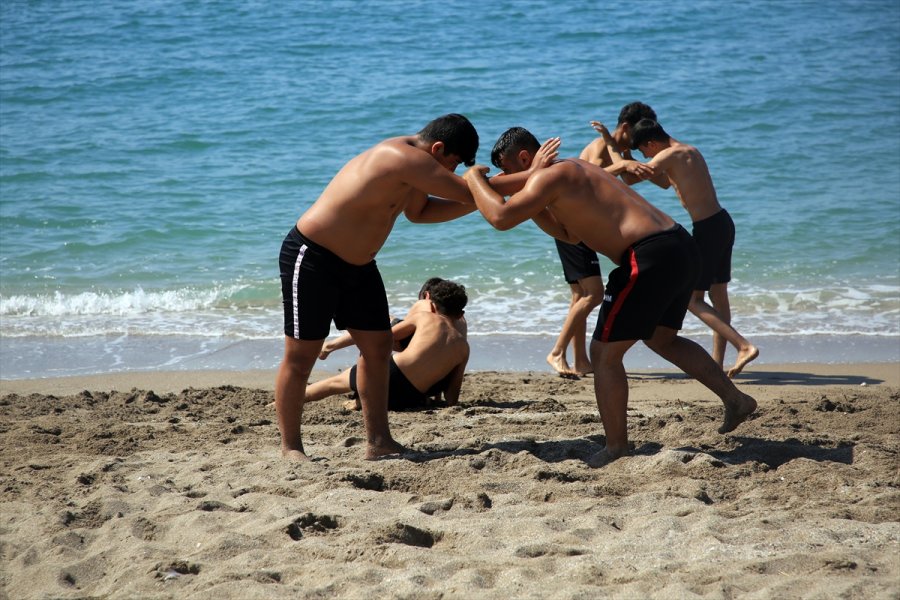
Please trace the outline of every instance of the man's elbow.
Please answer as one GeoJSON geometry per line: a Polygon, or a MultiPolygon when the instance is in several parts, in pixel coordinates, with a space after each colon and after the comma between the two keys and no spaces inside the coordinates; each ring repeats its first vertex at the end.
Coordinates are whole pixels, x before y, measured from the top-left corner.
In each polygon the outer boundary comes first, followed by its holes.
{"type": "Polygon", "coordinates": [[[500,231],[506,231],[511,229],[517,225],[517,223],[501,215],[495,215],[497,216],[485,217],[491,226],[500,231]]]}

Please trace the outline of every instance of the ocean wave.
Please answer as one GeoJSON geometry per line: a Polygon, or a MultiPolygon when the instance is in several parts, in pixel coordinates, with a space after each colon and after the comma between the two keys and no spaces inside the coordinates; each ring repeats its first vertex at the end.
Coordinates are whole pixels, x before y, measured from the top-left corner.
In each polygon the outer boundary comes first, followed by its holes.
{"type": "MultiPolygon", "coordinates": [[[[117,292],[86,292],[0,297],[0,335],[7,337],[76,337],[100,335],[164,335],[261,339],[281,336],[282,309],[275,283],[265,284],[239,284],[171,290],[145,290],[141,288],[117,292]]],[[[733,325],[748,338],[783,335],[802,336],[831,335],[900,336],[900,296],[896,287],[880,284],[875,286],[854,288],[767,290],[732,294],[733,325]]],[[[561,286],[540,289],[527,285],[498,284],[489,287],[483,285],[471,292],[466,312],[472,336],[556,336],[567,314],[569,301],[568,290],[561,286]]],[[[395,315],[402,316],[414,299],[414,292],[389,293],[389,303],[395,315]]],[[[684,323],[684,333],[702,335],[709,333],[708,327],[688,313],[684,323]]],[[[589,330],[593,329],[597,311],[588,320],[589,330]]]]}

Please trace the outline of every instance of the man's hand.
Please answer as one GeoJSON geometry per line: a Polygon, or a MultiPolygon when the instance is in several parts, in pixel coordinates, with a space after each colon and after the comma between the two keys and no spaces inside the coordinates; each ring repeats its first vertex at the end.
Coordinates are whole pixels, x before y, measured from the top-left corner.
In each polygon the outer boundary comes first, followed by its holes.
{"type": "Polygon", "coordinates": [[[627,160],[620,163],[625,166],[625,171],[642,179],[647,179],[653,177],[655,170],[647,164],[632,160],[627,160]]]}
{"type": "Polygon", "coordinates": [[[558,151],[562,140],[558,137],[553,137],[545,141],[541,146],[535,155],[530,170],[532,171],[552,165],[558,156],[558,151]]]}
{"type": "Polygon", "coordinates": [[[487,172],[489,172],[490,168],[484,165],[476,164],[465,171],[462,178],[468,182],[475,178],[485,179],[487,172]]]}
{"type": "Polygon", "coordinates": [[[607,128],[602,122],[596,121],[591,121],[590,124],[600,135],[605,137],[611,135],[607,128]]]}

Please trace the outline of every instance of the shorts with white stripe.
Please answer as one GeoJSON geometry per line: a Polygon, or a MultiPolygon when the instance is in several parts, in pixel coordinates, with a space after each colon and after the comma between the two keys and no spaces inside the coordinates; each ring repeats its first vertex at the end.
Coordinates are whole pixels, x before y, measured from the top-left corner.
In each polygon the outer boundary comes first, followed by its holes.
{"type": "Polygon", "coordinates": [[[338,329],[355,329],[373,331],[390,331],[390,320],[387,300],[383,282],[374,260],[364,265],[354,265],[346,262],[329,250],[305,238],[295,226],[284,239],[279,258],[284,315],[284,331],[286,336],[304,340],[319,340],[328,337],[332,319],[338,329]]]}

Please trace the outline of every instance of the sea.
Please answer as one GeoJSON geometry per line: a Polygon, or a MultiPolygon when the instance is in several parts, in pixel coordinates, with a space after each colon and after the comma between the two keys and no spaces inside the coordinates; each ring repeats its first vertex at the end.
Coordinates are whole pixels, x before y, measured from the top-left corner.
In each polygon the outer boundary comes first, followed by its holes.
{"type": "MultiPolygon", "coordinates": [[[[614,126],[621,106],[638,99],[652,106],[669,134],[700,149],[737,231],[730,288],[734,326],[761,349],[760,362],[900,362],[900,4],[895,0],[649,0],[641,2],[314,0],[269,1],[131,0],[127,2],[4,0],[0,5],[0,378],[19,379],[132,371],[276,369],[284,347],[277,253],[287,231],[348,159],[386,137],[415,133],[433,117],[452,112],[465,114],[480,132],[479,162],[488,164],[493,141],[509,126],[525,126],[539,138],[562,137],[561,156],[576,156],[595,136],[590,120],[614,126]]],[[[565,318],[570,296],[552,240],[530,222],[500,233],[475,213],[448,223],[421,226],[400,218],[377,258],[393,313],[403,315],[426,277],[441,276],[466,285],[473,369],[546,370],[545,357],[565,318]]],[[[673,193],[642,182],[635,189],[686,226],[690,220],[673,193]]],[[[710,331],[688,314],[684,334],[709,348],[710,331]]],[[[625,362],[630,369],[665,365],[638,347],[625,362]]],[[[354,352],[334,353],[322,366],[337,369],[353,363],[354,352]]]]}

